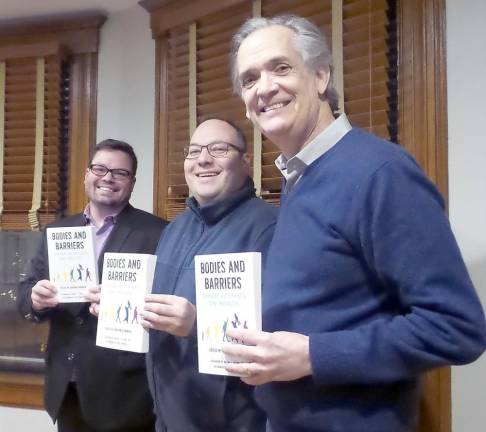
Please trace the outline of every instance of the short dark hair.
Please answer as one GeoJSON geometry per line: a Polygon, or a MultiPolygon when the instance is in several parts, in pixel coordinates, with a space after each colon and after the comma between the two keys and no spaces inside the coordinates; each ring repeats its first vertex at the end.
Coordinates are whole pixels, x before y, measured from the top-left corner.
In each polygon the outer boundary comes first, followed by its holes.
{"type": "Polygon", "coordinates": [[[244,153],[248,152],[247,151],[247,140],[245,135],[241,128],[235,123],[232,121],[227,119],[216,117],[208,117],[203,119],[198,123],[198,126],[207,121],[212,120],[218,120],[226,123],[232,127],[235,131],[237,136],[238,142],[234,144],[240,145],[239,146],[244,153]]]}
{"type": "Polygon", "coordinates": [[[123,152],[128,155],[132,162],[132,173],[134,177],[137,171],[138,161],[136,155],[132,146],[126,142],[114,139],[105,139],[97,144],[93,150],[90,162],[91,165],[93,159],[97,152],[102,150],[115,151],[119,151],[123,152]]]}

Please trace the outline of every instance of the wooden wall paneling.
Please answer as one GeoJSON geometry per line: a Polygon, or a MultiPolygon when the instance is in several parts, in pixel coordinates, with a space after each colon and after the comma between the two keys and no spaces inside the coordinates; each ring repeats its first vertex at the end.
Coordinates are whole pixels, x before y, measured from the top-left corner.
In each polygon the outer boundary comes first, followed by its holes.
{"type": "MultiPolygon", "coordinates": [[[[399,142],[411,152],[431,179],[438,187],[447,202],[448,192],[447,129],[447,116],[445,54],[445,0],[399,0],[398,4],[399,60],[399,142]]],[[[450,368],[445,368],[429,372],[424,379],[424,394],[421,401],[421,410],[419,432],[451,432],[451,403],[450,368]]]]}

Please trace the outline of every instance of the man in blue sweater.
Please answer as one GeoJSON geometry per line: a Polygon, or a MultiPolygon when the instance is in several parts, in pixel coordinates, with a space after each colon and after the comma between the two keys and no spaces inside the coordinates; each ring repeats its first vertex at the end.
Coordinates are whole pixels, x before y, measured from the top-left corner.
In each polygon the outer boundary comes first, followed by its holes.
{"type": "Polygon", "coordinates": [[[150,330],[150,349],[147,357],[149,382],[154,400],[157,417],[164,420],[165,426],[158,422],[156,432],[265,432],[266,417],[254,402],[253,387],[242,382],[239,378],[202,374],[198,373],[194,255],[257,251],[265,257],[272,237],[277,216],[277,208],[256,197],[253,182],[249,176],[250,168],[245,138],[242,132],[232,124],[219,119],[209,119],[199,125],[184,150],[184,168],[185,178],[192,195],[187,201],[188,208],[171,222],[161,238],[156,251],[157,259],[152,295],[148,296],[145,309],[141,314],[143,318],[142,325],[150,330]]]}
{"type": "Polygon", "coordinates": [[[443,200],[413,159],[402,148],[351,126],[344,113],[335,118],[337,95],[332,85],[331,54],[320,31],[307,20],[293,16],[254,18],[244,24],[233,38],[232,55],[233,84],[245,103],[248,118],[283,152],[276,162],[285,179],[285,191],[263,278],[263,332],[230,329],[227,334],[246,343],[225,348],[226,353],[244,358],[246,362],[232,365],[228,370],[246,376],[245,382],[256,385],[257,402],[267,412],[271,432],[399,432],[411,430],[416,425],[420,375],[431,368],[474,361],[486,347],[486,327],[483,312],[444,212],[443,200]]]}

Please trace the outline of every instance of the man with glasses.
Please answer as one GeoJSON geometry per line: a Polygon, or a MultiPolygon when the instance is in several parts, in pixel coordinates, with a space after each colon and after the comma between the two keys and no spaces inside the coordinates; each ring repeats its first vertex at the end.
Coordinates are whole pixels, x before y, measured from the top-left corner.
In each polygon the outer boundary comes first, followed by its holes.
{"type": "MultiPolygon", "coordinates": [[[[102,348],[95,345],[97,318],[89,313],[90,303],[58,303],[56,286],[49,281],[49,274],[46,241],[45,236],[18,289],[18,307],[24,317],[33,322],[48,320],[50,325],[46,355],[45,407],[52,419],[57,421],[59,432],[90,432],[99,431],[122,432],[145,432],[154,431],[153,406],[146,378],[144,355],[102,348]]],[[[132,147],[124,142],[110,139],[98,143],[84,178],[86,196],[89,200],[84,212],[58,221],[50,226],[57,227],[80,226],[90,225],[95,227],[95,241],[100,277],[102,272],[104,252],[153,253],[161,233],[166,224],[164,220],[131,206],[129,201],[136,179],[137,159],[132,147]]]]}
{"type": "Polygon", "coordinates": [[[265,430],[265,416],[254,404],[252,388],[237,378],[202,374],[198,373],[195,294],[194,255],[206,254],[258,251],[265,257],[273,233],[277,212],[276,208],[256,197],[253,182],[249,176],[250,167],[244,134],[231,123],[218,119],[209,119],[200,124],[194,133],[189,144],[184,149],[184,168],[185,178],[192,196],[187,201],[187,209],[174,220],[163,233],[156,251],[157,261],[152,295],[148,296],[141,325],[151,330],[147,370],[155,402],[157,418],[163,418],[165,425],[157,424],[157,432],[244,432],[260,432],[265,430]]]}

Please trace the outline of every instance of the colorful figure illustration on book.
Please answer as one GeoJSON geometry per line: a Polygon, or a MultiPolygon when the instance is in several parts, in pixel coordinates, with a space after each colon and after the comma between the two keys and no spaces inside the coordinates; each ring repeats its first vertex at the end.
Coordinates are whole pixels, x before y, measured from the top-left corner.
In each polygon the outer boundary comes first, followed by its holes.
{"type": "Polygon", "coordinates": [[[225,342],[223,341],[228,341],[227,339],[226,332],[229,319],[228,318],[224,321],[222,329],[223,330],[223,334],[222,341],[225,342]]]}
{"type": "Polygon", "coordinates": [[[236,328],[240,327],[240,323],[241,324],[237,314],[235,312],[234,314],[235,320],[230,322],[233,324],[233,328],[236,328]]]}
{"type": "Polygon", "coordinates": [[[138,306],[133,306],[129,299],[124,302],[120,303],[116,306],[108,307],[103,307],[98,319],[103,321],[107,320],[113,322],[123,324],[136,325],[140,325],[139,320],[139,313],[138,306]],[[124,310],[124,315],[122,320],[122,313],[124,310]]]}
{"type": "Polygon", "coordinates": [[[220,322],[213,324],[209,325],[201,331],[202,340],[210,342],[239,342],[227,336],[227,330],[229,321],[234,328],[242,327],[246,329],[248,328],[247,319],[241,320],[237,313],[233,313],[234,319],[228,318],[224,319],[221,326],[220,322]]]}
{"type": "Polygon", "coordinates": [[[135,321],[138,325],[139,322],[138,321],[138,309],[136,305],[133,312],[133,317],[131,323],[133,324],[135,321]]]}
{"type": "Polygon", "coordinates": [[[78,281],[82,281],[83,279],[83,270],[84,270],[82,265],[80,264],[78,264],[77,269],[76,269],[78,277],[77,279],[78,281]]]}
{"type": "Polygon", "coordinates": [[[59,282],[66,283],[69,276],[69,282],[71,283],[93,281],[92,273],[88,267],[84,268],[84,267],[80,262],[78,264],[68,270],[66,269],[61,271],[56,274],[54,278],[54,282],[59,282]]]}
{"type": "Polygon", "coordinates": [[[129,300],[127,300],[127,302],[124,307],[125,309],[125,317],[123,321],[124,322],[128,323],[129,321],[129,313],[131,309],[131,305],[129,300]]]}

